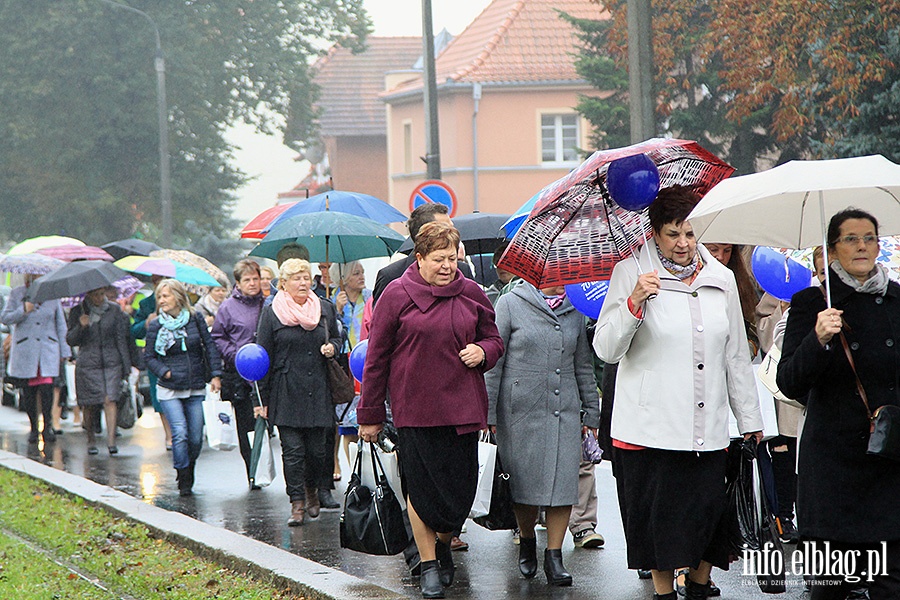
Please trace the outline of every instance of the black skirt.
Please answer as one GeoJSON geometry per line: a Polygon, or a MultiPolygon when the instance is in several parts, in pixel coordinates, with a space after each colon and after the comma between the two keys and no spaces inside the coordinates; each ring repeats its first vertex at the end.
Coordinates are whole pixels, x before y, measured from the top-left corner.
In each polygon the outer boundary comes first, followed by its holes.
{"type": "Polygon", "coordinates": [[[683,567],[698,567],[701,559],[727,571],[729,562],[727,540],[722,522],[727,503],[726,488],[726,470],[727,454],[725,450],[706,452],[674,451],[647,448],[642,450],[616,450],[615,457],[619,463],[616,471],[617,489],[627,545],[627,560],[629,569],[653,569],[665,571],[683,567]]]}
{"type": "Polygon", "coordinates": [[[399,428],[399,462],[403,493],[413,505],[417,514],[428,527],[439,533],[447,533],[459,530],[468,516],[476,493],[478,470],[478,432],[457,435],[455,426],[443,427],[415,427],[399,428]]]}

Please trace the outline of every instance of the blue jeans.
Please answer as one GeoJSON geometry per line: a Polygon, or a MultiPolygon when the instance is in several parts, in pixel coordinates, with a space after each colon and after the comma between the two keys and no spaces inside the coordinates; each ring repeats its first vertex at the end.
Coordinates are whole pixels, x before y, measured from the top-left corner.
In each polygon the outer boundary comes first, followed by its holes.
{"type": "Polygon", "coordinates": [[[202,404],[205,396],[197,395],[182,399],[160,400],[162,410],[171,427],[173,452],[173,461],[175,469],[184,469],[195,463],[202,449],[204,418],[202,404]]]}

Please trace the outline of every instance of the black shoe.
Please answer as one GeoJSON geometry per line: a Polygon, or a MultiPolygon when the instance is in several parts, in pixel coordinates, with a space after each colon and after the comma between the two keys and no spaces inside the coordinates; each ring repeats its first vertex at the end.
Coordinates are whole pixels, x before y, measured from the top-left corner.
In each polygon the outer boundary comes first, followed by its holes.
{"type": "Polygon", "coordinates": [[[553,586],[562,587],[571,586],[573,582],[572,575],[565,570],[560,549],[545,549],[543,568],[549,585],[553,586]]]}
{"type": "Polygon", "coordinates": [[[685,577],[686,596],[685,596],[686,600],[705,600],[709,597],[710,587],[710,583],[702,584],[697,583],[692,580],[689,575],[685,577]]]}
{"type": "Polygon", "coordinates": [[[116,455],[120,452],[119,451],[117,446],[108,446],[108,451],[110,455],[116,455]]]}
{"type": "Polygon", "coordinates": [[[799,541],[799,534],[791,518],[776,517],[776,526],[780,541],[786,544],[797,544],[799,541]]]}
{"type": "Polygon", "coordinates": [[[666,594],[661,595],[656,593],[655,592],[653,596],[653,600],[678,600],[678,594],[675,590],[673,592],[666,594]]]}
{"type": "Polygon", "coordinates": [[[639,579],[643,580],[647,580],[652,578],[652,574],[650,570],[640,569],[638,569],[637,572],[639,579]]]}
{"type": "Polygon", "coordinates": [[[331,490],[322,489],[320,488],[318,492],[318,496],[320,505],[322,509],[338,509],[342,507],[334,498],[331,490]]]}
{"type": "Polygon", "coordinates": [[[189,468],[184,468],[180,469],[176,469],[177,475],[177,483],[180,497],[192,496],[192,483],[188,472],[189,468]]]}
{"type": "Polygon", "coordinates": [[[709,592],[708,597],[717,597],[721,596],[721,589],[715,585],[711,578],[709,581],[709,592]]]}
{"type": "Polygon", "coordinates": [[[28,443],[32,444],[37,442],[39,438],[39,435],[37,431],[31,431],[28,437],[28,443]]]}
{"type": "Polygon", "coordinates": [[[519,570],[526,579],[531,579],[536,575],[538,566],[536,548],[536,537],[529,538],[519,537],[519,570]]]}
{"type": "Polygon", "coordinates": [[[88,455],[97,455],[99,452],[96,446],[89,446],[87,451],[88,455]]]}
{"type": "Polygon", "coordinates": [[[42,436],[45,443],[52,443],[56,441],[56,435],[51,428],[48,427],[42,432],[42,436]]]}
{"type": "Polygon", "coordinates": [[[845,600],[869,600],[869,596],[868,589],[864,587],[858,587],[850,591],[845,600]]]}
{"type": "Polygon", "coordinates": [[[189,490],[192,489],[195,482],[195,462],[191,462],[186,470],[187,481],[186,484],[189,490]]]}
{"type": "Polygon", "coordinates": [[[450,546],[437,539],[435,544],[436,558],[439,564],[440,581],[443,587],[449,587],[452,585],[455,573],[455,567],[450,546]]]}
{"type": "Polygon", "coordinates": [[[445,598],[444,590],[440,578],[440,571],[439,564],[437,560],[422,562],[421,568],[420,585],[422,597],[428,599],[436,599],[445,598]]]}

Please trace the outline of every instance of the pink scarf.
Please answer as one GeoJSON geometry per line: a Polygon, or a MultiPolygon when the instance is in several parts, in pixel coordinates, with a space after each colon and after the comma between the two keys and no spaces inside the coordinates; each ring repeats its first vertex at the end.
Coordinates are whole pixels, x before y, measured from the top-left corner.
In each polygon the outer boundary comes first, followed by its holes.
{"type": "Polygon", "coordinates": [[[299,326],[308,331],[312,331],[318,326],[321,315],[320,300],[314,292],[310,291],[306,302],[300,306],[285,290],[279,290],[272,303],[274,312],[281,323],[287,326],[299,326]]]}

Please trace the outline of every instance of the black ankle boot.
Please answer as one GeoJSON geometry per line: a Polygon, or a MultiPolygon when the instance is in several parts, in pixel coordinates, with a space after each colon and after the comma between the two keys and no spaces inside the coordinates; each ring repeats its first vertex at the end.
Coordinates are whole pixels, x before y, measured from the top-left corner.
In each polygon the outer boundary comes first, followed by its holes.
{"type": "Polygon", "coordinates": [[[436,552],[436,558],[439,564],[440,580],[443,587],[449,587],[452,585],[455,573],[455,567],[453,562],[452,553],[450,546],[437,539],[435,548],[436,552]]]}
{"type": "Polygon", "coordinates": [[[536,548],[536,537],[528,538],[520,537],[519,542],[519,569],[523,576],[528,579],[532,578],[536,575],[538,566],[536,548]]]}
{"type": "Polygon", "coordinates": [[[188,496],[192,495],[192,485],[190,482],[189,468],[183,468],[181,469],[176,469],[177,475],[177,481],[179,493],[180,496],[188,496]]]}
{"type": "Polygon", "coordinates": [[[677,591],[673,591],[673,592],[661,595],[656,593],[655,592],[653,596],[653,600],[679,600],[677,591]]]}
{"type": "Polygon", "coordinates": [[[563,587],[572,585],[573,579],[571,575],[566,571],[562,561],[561,549],[545,549],[544,562],[543,566],[549,585],[563,587]]]}
{"type": "Polygon", "coordinates": [[[705,600],[709,597],[710,589],[710,585],[709,581],[705,584],[699,584],[690,579],[689,574],[685,578],[686,595],[685,596],[686,600],[705,600]]]}
{"type": "Polygon", "coordinates": [[[439,599],[445,597],[444,590],[440,578],[440,570],[438,560],[431,561],[422,561],[421,566],[420,585],[422,597],[428,599],[439,599]]]}
{"type": "Polygon", "coordinates": [[[188,489],[192,489],[195,482],[195,462],[191,462],[186,470],[188,479],[188,489]]]}

